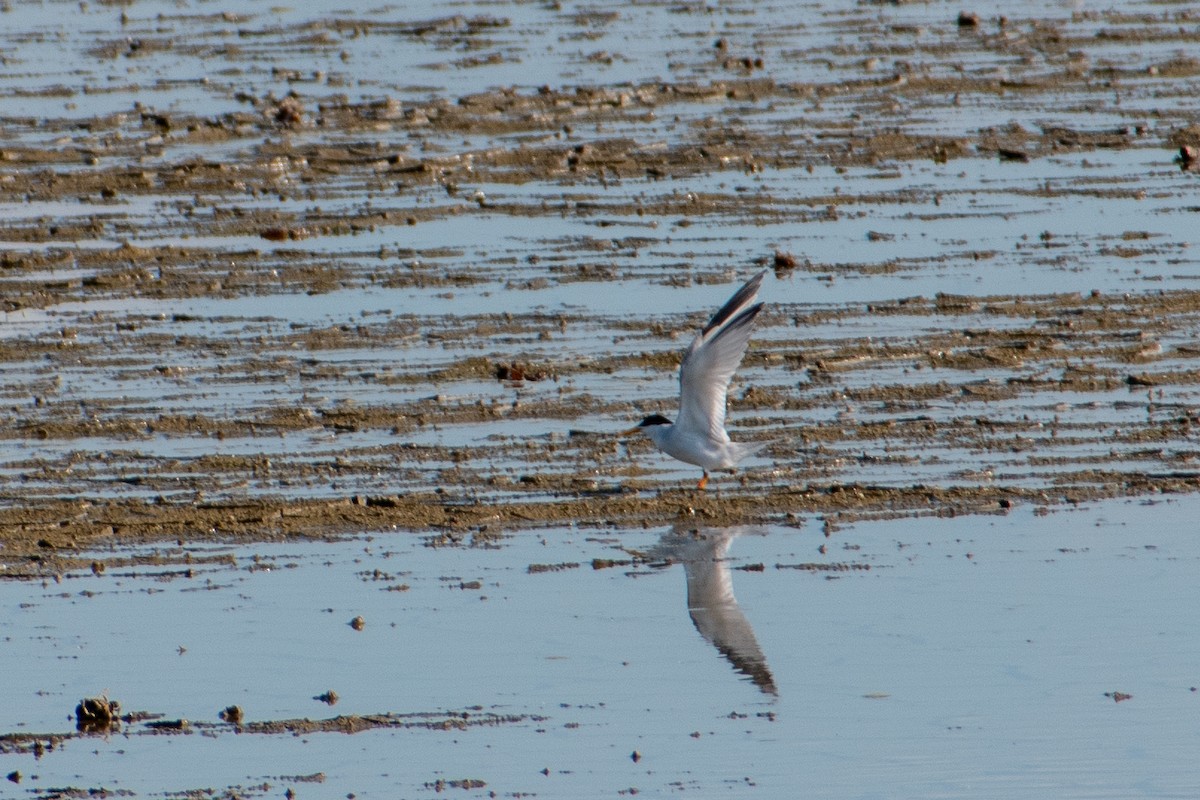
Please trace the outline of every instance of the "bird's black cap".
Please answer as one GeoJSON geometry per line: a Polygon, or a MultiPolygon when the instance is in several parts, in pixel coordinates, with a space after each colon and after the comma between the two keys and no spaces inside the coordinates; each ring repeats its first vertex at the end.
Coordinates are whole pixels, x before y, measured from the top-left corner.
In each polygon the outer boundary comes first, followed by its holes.
{"type": "Polygon", "coordinates": [[[671,420],[660,414],[654,414],[644,418],[637,427],[647,427],[659,425],[667,425],[672,424],[671,420]]]}

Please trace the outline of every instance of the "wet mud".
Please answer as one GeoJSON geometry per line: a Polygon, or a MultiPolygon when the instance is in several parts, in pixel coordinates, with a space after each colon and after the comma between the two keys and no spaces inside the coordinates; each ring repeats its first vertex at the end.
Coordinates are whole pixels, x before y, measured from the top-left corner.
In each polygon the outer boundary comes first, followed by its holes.
{"type": "MultiPolygon", "coordinates": [[[[457,711],[395,713],[339,716],[321,719],[244,720],[228,721],[222,712],[220,722],[165,718],[162,713],[136,712],[119,714],[119,708],[99,713],[88,704],[101,702],[101,698],[85,698],[78,707],[76,730],[51,733],[0,733],[0,755],[31,754],[38,758],[71,740],[118,734],[124,736],[194,735],[214,737],[224,734],[296,735],[318,733],[334,733],[353,734],[376,729],[421,729],[435,731],[461,731],[480,726],[498,726],[541,721],[545,719],[534,715],[501,714],[476,708],[457,711]]],[[[103,698],[105,704],[116,703],[103,698]]]]}
{"type": "MultiPolygon", "coordinates": [[[[795,303],[779,288],[929,272],[959,261],[1047,263],[1067,272],[1090,262],[1195,266],[1184,242],[1155,232],[1115,230],[1085,240],[1056,238],[1051,217],[1040,240],[1017,240],[1012,253],[973,249],[969,230],[939,255],[845,262],[808,256],[800,243],[723,245],[724,261],[648,257],[673,232],[789,224],[807,232],[883,207],[915,226],[961,215],[938,207],[955,190],[989,219],[994,195],[1066,197],[1102,204],[1154,200],[1158,176],[982,184],[960,190],[884,186],[887,178],[919,166],[989,161],[1004,169],[1149,151],[1163,176],[1190,170],[1189,149],[1200,145],[1193,98],[1200,62],[1180,54],[1200,38],[1191,9],[1167,3],[1142,13],[1090,12],[1052,18],[958,16],[912,26],[867,7],[778,28],[746,8],[750,29],[684,40],[668,79],[606,80],[606,71],[637,59],[614,51],[582,56],[578,79],[456,93],[369,79],[351,41],[413,42],[446,56],[421,65],[433,83],[445,72],[475,76],[530,59],[527,27],[502,15],[411,19],[332,15],[277,23],[265,15],[180,13],[149,18],[119,10],[119,29],[92,39],[82,83],[25,80],[8,87],[0,154],[0,299],[7,326],[0,343],[0,555],[7,577],[47,576],[90,563],[127,564],[115,545],[212,537],[269,540],[394,527],[456,541],[512,526],[658,524],[693,516],[704,524],[905,514],[1000,513],[1013,506],[1196,490],[1200,293],[1181,279],[1131,291],[1080,290],[978,296],[940,293],[868,301],[795,303]],[[772,440],[764,459],[702,494],[640,444],[611,436],[649,405],[669,411],[677,354],[705,310],[645,319],[605,312],[605,296],[645,282],[677,287],[726,282],[761,264],[779,277],[729,405],[736,437],[772,440]],[[339,324],[288,315],[288,299],[409,291],[446,301],[446,313],[388,306],[339,324]],[[408,232],[441,223],[517,228],[566,219],[590,235],[534,238],[525,252],[460,243],[450,226],[435,245],[405,247],[408,232]],[[203,80],[145,85],[137,66],[196,58],[207,66],[203,80]],[[552,287],[575,287],[587,306],[510,311],[511,298],[552,287]],[[778,192],[769,181],[815,173],[848,176],[844,189],[778,192]],[[472,291],[489,309],[454,312],[455,293],[472,291]],[[17,114],[22,99],[59,113],[17,114]],[[818,35],[835,25],[847,33],[842,44],[818,35]],[[466,431],[456,442],[436,441],[442,428],[466,431]],[[336,72],[293,65],[331,59],[336,72]],[[1127,47],[1147,54],[1133,63],[1116,57],[1127,47]],[[198,110],[179,95],[205,97],[198,110]]],[[[621,12],[571,12],[547,10],[553,29],[583,44],[621,26],[621,12]]],[[[42,34],[8,31],[8,46],[28,53],[42,34]]],[[[871,230],[867,238],[886,247],[898,234],[871,230]]],[[[710,13],[687,5],[668,14],[710,13]]]]}

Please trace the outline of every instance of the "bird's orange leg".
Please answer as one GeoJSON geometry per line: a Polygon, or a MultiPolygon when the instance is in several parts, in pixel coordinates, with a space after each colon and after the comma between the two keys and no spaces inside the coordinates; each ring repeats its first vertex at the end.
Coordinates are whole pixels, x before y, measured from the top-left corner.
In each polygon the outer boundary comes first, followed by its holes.
{"type": "Polygon", "coordinates": [[[697,487],[699,490],[703,490],[706,488],[709,478],[709,474],[705,471],[702,478],[699,482],[697,487]]]}

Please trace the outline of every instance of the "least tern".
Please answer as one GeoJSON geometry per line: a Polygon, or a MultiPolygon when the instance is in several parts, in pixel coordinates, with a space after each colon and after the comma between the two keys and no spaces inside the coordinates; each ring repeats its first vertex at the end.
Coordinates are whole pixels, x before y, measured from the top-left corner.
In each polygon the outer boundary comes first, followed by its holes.
{"type": "Polygon", "coordinates": [[[660,414],[647,415],[638,425],[621,435],[631,435],[640,431],[646,434],[660,450],[681,461],[698,466],[704,471],[697,488],[705,489],[711,472],[717,470],[732,471],[740,461],[760,450],[770,443],[739,443],[731,441],[725,428],[726,403],[729,384],[747,349],[754,322],[764,304],[754,303],[766,269],[745,283],[714,315],[692,342],[684,355],[680,368],[680,405],[676,422],[660,414]]]}

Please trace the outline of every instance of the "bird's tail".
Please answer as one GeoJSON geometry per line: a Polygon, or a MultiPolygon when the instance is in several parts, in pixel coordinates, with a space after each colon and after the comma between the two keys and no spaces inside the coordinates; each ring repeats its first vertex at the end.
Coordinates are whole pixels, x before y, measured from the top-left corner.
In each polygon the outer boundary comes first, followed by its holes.
{"type": "Polygon", "coordinates": [[[736,460],[739,462],[758,453],[762,450],[781,441],[773,439],[764,441],[754,442],[735,443],[736,451],[736,460]]]}

